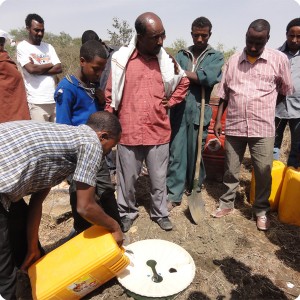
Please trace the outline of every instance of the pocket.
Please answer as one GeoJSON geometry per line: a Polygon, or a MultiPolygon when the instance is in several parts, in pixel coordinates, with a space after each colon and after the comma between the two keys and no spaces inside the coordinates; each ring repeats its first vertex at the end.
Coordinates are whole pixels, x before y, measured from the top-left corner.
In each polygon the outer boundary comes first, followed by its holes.
{"type": "Polygon", "coordinates": [[[257,88],[258,90],[267,92],[271,90],[275,87],[275,79],[274,75],[270,75],[258,74],[258,86],[257,88]]]}
{"type": "MultiPolygon", "coordinates": [[[[204,118],[204,122],[203,126],[205,127],[209,125],[212,117],[212,109],[210,105],[209,104],[205,104],[204,118]]],[[[193,121],[194,124],[199,126],[200,124],[200,117],[201,107],[201,103],[197,102],[197,109],[194,110],[193,121]]]]}

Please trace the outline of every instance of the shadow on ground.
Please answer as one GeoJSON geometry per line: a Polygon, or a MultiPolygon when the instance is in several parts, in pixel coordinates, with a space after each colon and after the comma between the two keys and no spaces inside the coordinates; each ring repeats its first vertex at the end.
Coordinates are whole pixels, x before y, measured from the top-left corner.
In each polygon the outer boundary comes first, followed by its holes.
{"type": "MultiPolygon", "coordinates": [[[[239,261],[238,261],[231,257],[227,257],[221,260],[213,260],[214,264],[218,266],[224,274],[227,280],[235,286],[235,288],[231,290],[230,299],[288,299],[282,290],[275,286],[270,279],[264,276],[257,274],[253,274],[251,268],[239,261]]],[[[222,300],[222,294],[217,298],[222,300]]],[[[228,299],[228,295],[226,295],[226,299],[228,299]]]]}

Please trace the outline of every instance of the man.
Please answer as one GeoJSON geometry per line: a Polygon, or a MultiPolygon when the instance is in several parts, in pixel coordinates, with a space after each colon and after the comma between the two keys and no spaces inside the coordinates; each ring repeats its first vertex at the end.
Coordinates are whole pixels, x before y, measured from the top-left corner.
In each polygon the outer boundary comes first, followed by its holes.
{"type": "Polygon", "coordinates": [[[22,68],[24,77],[26,91],[27,93],[27,100],[29,104],[31,119],[39,121],[46,121],[55,122],[55,102],[53,97],[55,88],[55,81],[56,75],[62,72],[62,69],[60,61],[53,47],[49,44],[42,42],[44,34],[44,21],[38,14],[29,14],[25,20],[26,28],[28,32],[28,41],[23,41],[18,44],[17,49],[17,59],[22,68]]]}
{"type": "Polygon", "coordinates": [[[300,50],[300,18],[296,18],[289,22],[286,29],[286,41],[279,50],[287,56],[290,62],[291,68],[291,74],[294,86],[294,93],[278,103],[276,107],[275,122],[276,131],[274,147],[274,159],[279,159],[281,146],[286,125],[289,124],[291,140],[291,144],[290,151],[287,163],[288,166],[292,166],[296,168],[300,166],[299,157],[298,157],[300,142],[300,50]]]}
{"type": "Polygon", "coordinates": [[[8,235],[8,219],[10,219],[10,206],[27,195],[31,195],[29,206],[24,210],[27,220],[27,253],[22,265],[21,269],[26,271],[30,265],[40,258],[41,254],[38,245],[38,233],[42,210],[42,203],[52,187],[59,183],[69,175],[74,173],[73,179],[76,183],[77,197],[77,210],[80,215],[91,223],[105,227],[111,232],[118,244],[122,244],[123,237],[121,229],[117,222],[106,214],[95,202],[96,175],[100,166],[101,157],[110,151],[120,139],[121,129],[118,119],[112,114],[105,112],[98,112],[91,115],[86,125],[75,127],[65,125],[44,123],[29,121],[19,121],[0,124],[0,160],[1,164],[0,191],[0,295],[5,299],[15,299],[16,277],[16,269],[8,235]]]}
{"type": "MultiPolygon", "coordinates": [[[[80,49],[80,67],[74,75],[67,75],[58,85],[54,96],[56,103],[57,123],[66,124],[76,126],[86,123],[90,115],[104,108],[105,101],[102,90],[99,87],[99,79],[106,66],[107,56],[105,49],[99,41],[91,40],[84,43],[80,49]]],[[[96,195],[100,198],[98,202],[108,214],[120,223],[120,218],[114,193],[115,189],[111,182],[109,171],[103,156],[97,175],[96,186],[96,195]]],[[[74,220],[74,227],[75,231],[72,235],[81,232],[92,225],[79,215],[76,210],[77,204],[77,196],[75,182],[71,180],[70,189],[70,201],[72,208],[72,212],[74,220]]]]}
{"type": "Polygon", "coordinates": [[[105,93],[107,102],[106,109],[112,112],[116,110],[124,133],[117,151],[117,199],[124,232],[128,231],[138,214],[135,195],[135,185],[141,170],[143,161],[146,162],[151,183],[151,200],[150,217],[164,230],[172,230],[172,224],[168,217],[167,203],[166,176],[169,154],[169,144],[171,131],[168,113],[168,109],[183,100],[189,83],[182,70],[172,58],[163,50],[163,42],[166,35],[161,19],[153,13],[148,12],[139,16],[135,23],[136,34],[127,47],[121,47],[119,51],[115,52],[112,58],[112,69],[105,93]]]}
{"type": "Polygon", "coordinates": [[[246,46],[243,52],[235,54],[227,62],[223,71],[223,76],[218,91],[220,102],[214,130],[217,137],[221,134],[221,119],[224,109],[228,106],[226,122],[226,137],[225,146],[226,168],[223,181],[228,190],[220,198],[219,208],[212,213],[213,217],[219,218],[229,214],[233,211],[236,192],[239,182],[239,170],[247,145],[250,151],[256,181],[255,198],[253,209],[256,216],[256,225],[259,230],[269,230],[269,219],[267,215],[270,209],[268,198],[271,190],[271,172],[275,131],[274,122],[276,101],[278,93],[284,95],[290,95],[293,89],[290,75],[289,62],[285,55],[276,50],[264,48],[269,39],[270,25],[265,19],[258,19],[251,23],[246,34],[246,46]]]}
{"type": "Polygon", "coordinates": [[[0,37],[0,104],[1,108],[0,113],[0,122],[3,122],[19,120],[29,120],[30,118],[26,96],[24,84],[22,76],[18,70],[16,65],[5,50],[4,47],[7,37],[7,35],[1,32],[0,37]]]}
{"type": "MultiPolygon", "coordinates": [[[[184,102],[181,103],[170,110],[170,114],[172,133],[170,148],[170,158],[167,177],[168,197],[168,209],[170,210],[175,206],[180,204],[184,190],[186,190],[186,194],[189,196],[193,188],[197,151],[197,143],[199,127],[201,104],[201,89],[205,88],[205,102],[208,104],[212,90],[215,84],[219,82],[221,77],[221,69],[224,62],[223,56],[220,52],[213,49],[208,43],[211,34],[212,24],[206,17],[199,17],[192,23],[191,34],[194,45],[185,50],[180,50],[175,58],[185,72],[190,82],[188,92],[184,102]]],[[[206,105],[205,110],[202,144],[205,145],[209,123],[212,116],[212,111],[209,105],[206,105]]],[[[199,191],[205,176],[205,169],[202,159],[201,164],[199,186],[199,191]]]]}

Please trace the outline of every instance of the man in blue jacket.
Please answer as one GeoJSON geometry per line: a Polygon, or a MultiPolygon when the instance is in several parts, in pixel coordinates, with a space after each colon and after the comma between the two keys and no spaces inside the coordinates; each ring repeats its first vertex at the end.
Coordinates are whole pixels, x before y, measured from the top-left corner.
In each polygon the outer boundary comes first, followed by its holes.
{"type": "MultiPolygon", "coordinates": [[[[202,146],[204,146],[207,135],[208,128],[212,114],[212,110],[208,104],[212,90],[215,84],[219,82],[221,77],[221,71],[224,61],[222,53],[213,49],[208,43],[211,34],[212,24],[206,17],[198,17],[192,24],[192,29],[191,34],[194,44],[185,50],[180,50],[176,56],[176,60],[185,71],[187,76],[190,81],[190,85],[184,102],[171,109],[170,115],[172,130],[172,134],[170,146],[170,158],[167,177],[168,197],[168,207],[169,211],[177,205],[180,205],[184,190],[188,196],[192,192],[197,153],[197,140],[199,128],[201,96],[201,90],[203,86],[205,90],[205,111],[202,146]]],[[[205,176],[205,170],[203,162],[201,160],[199,186],[199,192],[205,176]]]]}

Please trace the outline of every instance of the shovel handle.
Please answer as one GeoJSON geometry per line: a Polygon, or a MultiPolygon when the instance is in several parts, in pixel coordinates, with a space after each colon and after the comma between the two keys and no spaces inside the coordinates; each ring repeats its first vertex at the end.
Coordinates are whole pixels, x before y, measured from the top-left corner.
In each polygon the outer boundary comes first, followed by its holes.
{"type": "Polygon", "coordinates": [[[203,86],[201,88],[201,103],[200,120],[199,124],[198,141],[197,157],[196,164],[196,168],[194,178],[196,181],[199,177],[200,167],[202,155],[202,147],[203,129],[204,120],[205,102],[205,90],[203,86]]]}

